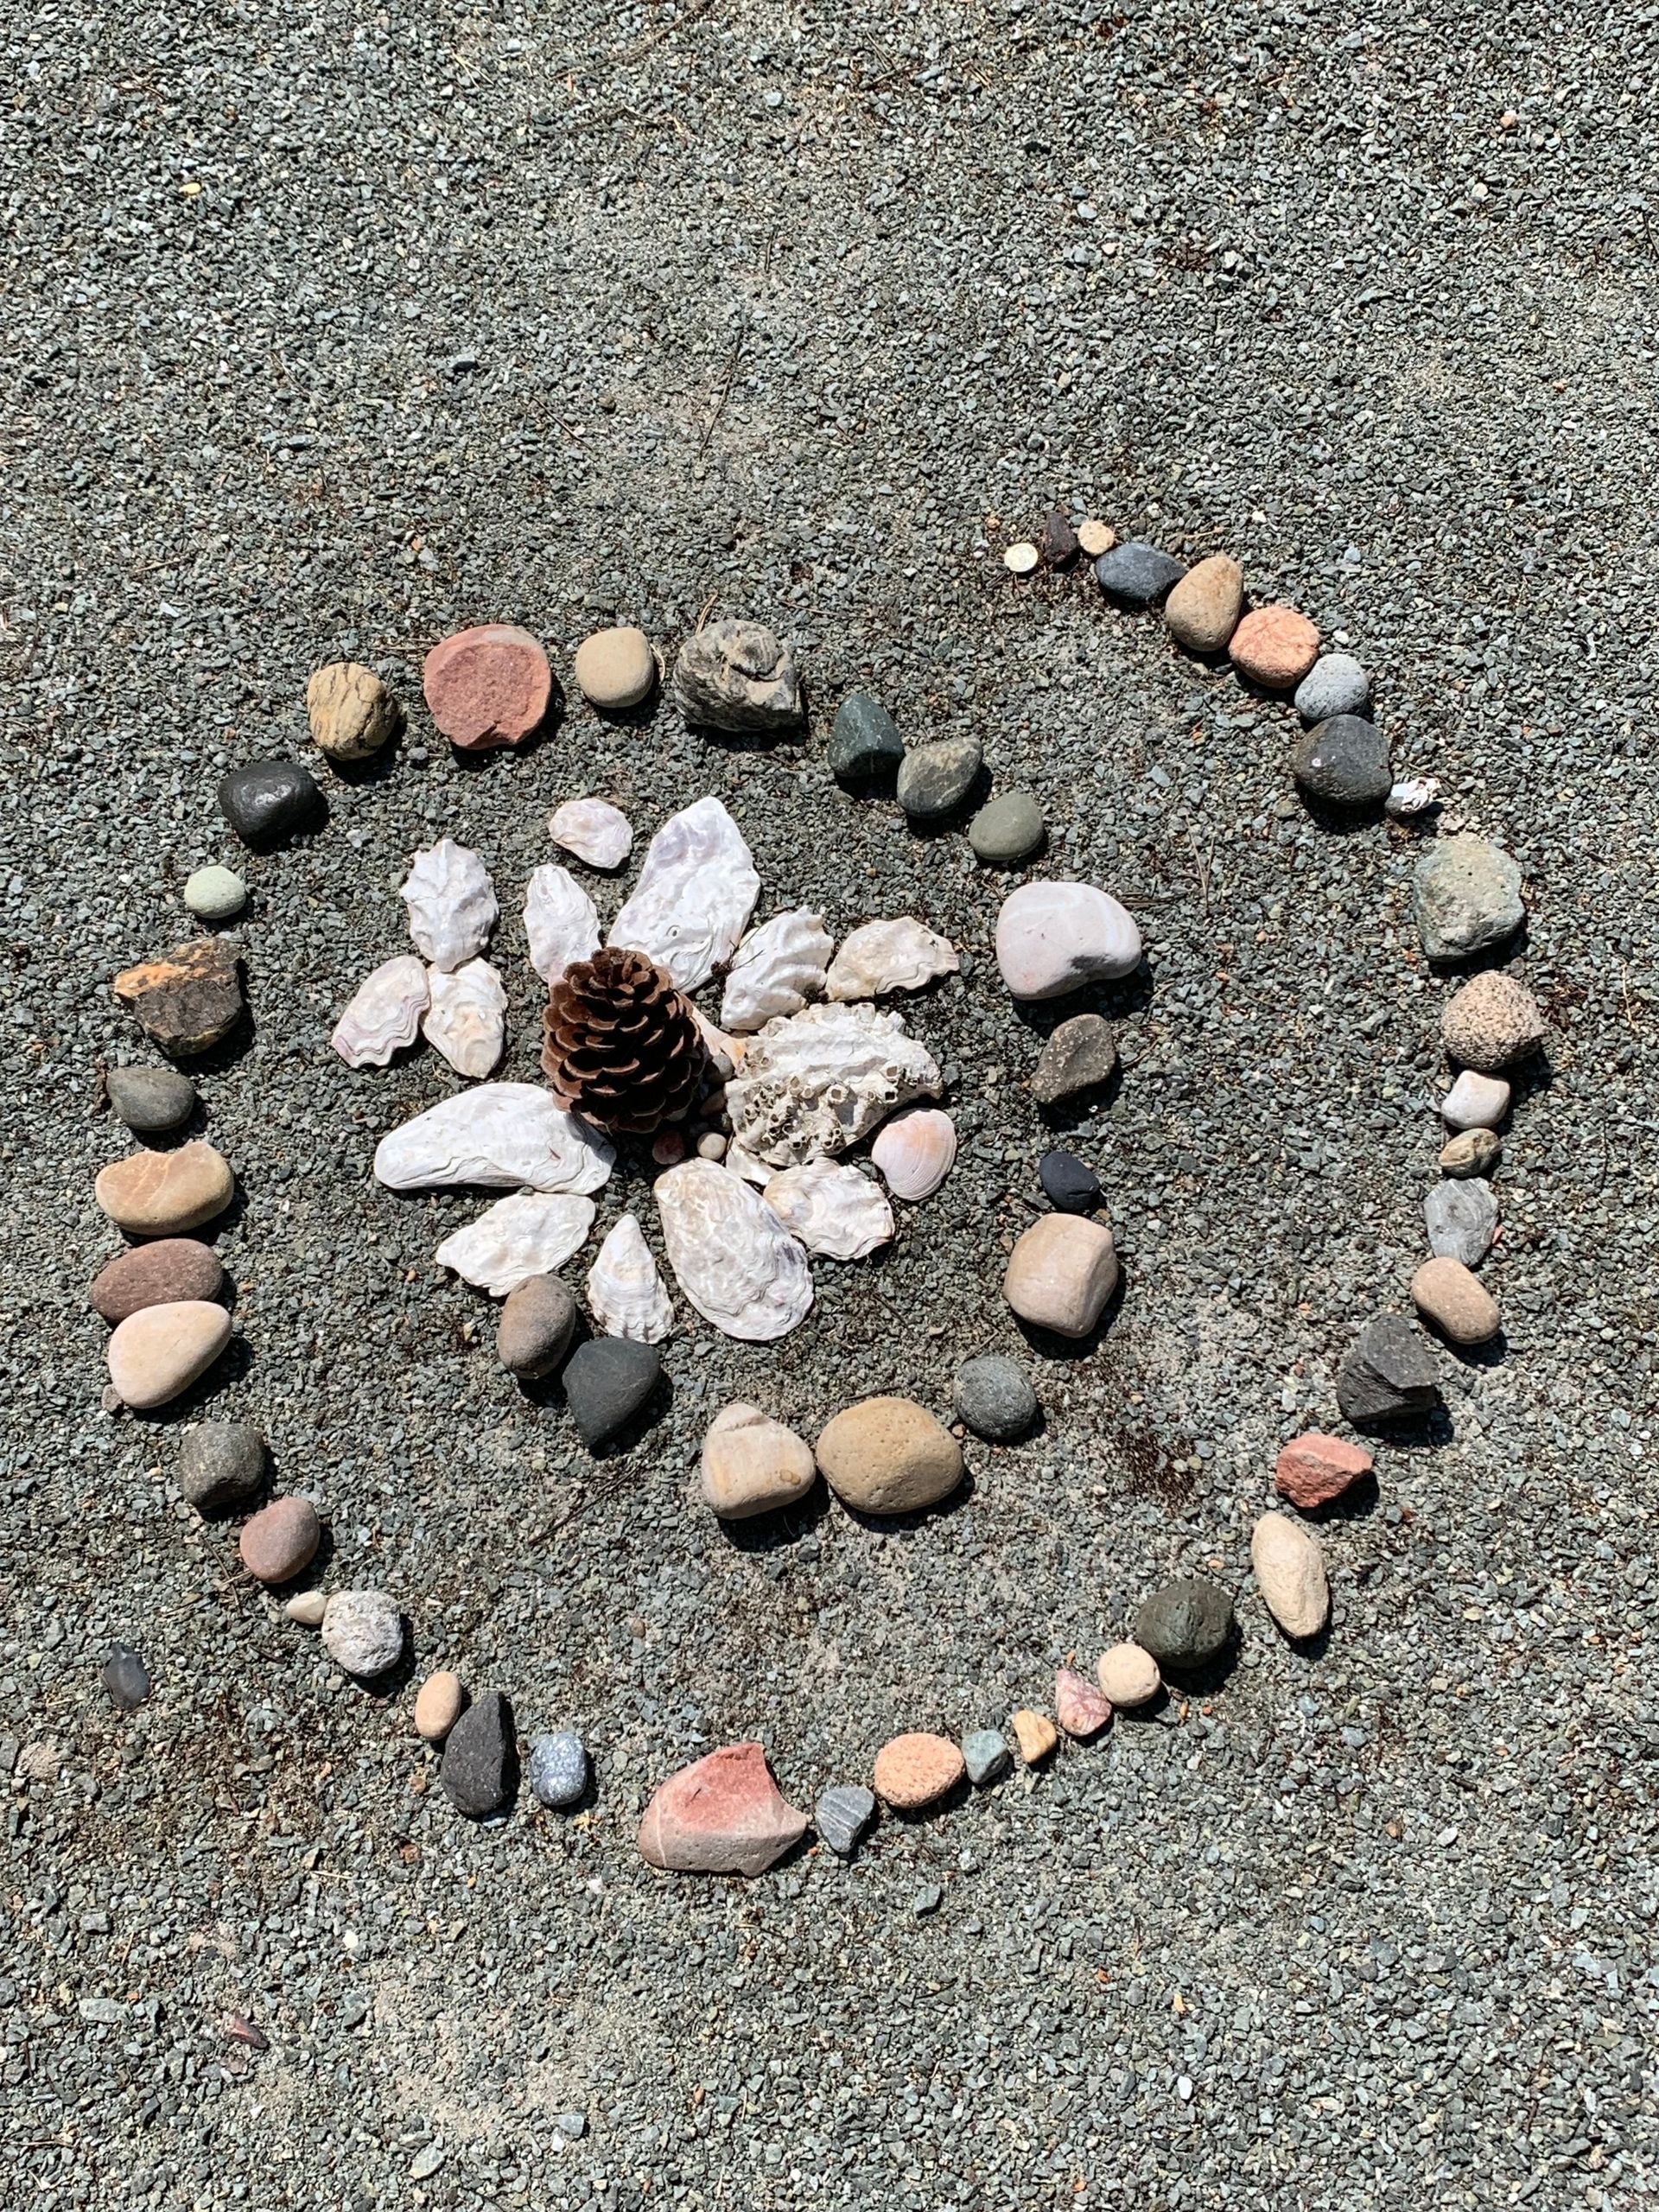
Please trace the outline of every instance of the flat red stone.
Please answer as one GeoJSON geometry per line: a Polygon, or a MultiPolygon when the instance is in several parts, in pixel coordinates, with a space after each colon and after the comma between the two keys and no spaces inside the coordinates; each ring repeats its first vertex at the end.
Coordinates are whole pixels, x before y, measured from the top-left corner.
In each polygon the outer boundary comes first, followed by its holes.
{"type": "Polygon", "coordinates": [[[92,1307],[105,1320],[115,1324],[150,1306],[190,1300],[211,1300],[219,1297],[224,1284],[224,1270],[216,1255],[206,1245],[190,1237],[162,1238],[124,1252],[110,1262],[95,1278],[89,1294],[92,1307]]]}
{"type": "Polygon", "coordinates": [[[749,1740],[714,1751],[671,1777],[658,1790],[641,1817],[637,1846],[648,1864],[667,1870],[698,1872],[734,1872],[753,1877],[765,1872],[805,1834],[807,1816],[788,1803],[772,1778],[762,1745],[749,1740]]]}
{"type": "Polygon", "coordinates": [[[442,640],[425,657],[423,681],[425,700],[440,731],[455,746],[470,751],[517,745],[533,734],[546,718],[551,694],[551,671],[545,652],[535,636],[516,625],[496,624],[470,628],[442,640]]]}
{"type": "Polygon", "coordinates": [[[1315,1432],[1294,1440],[1281,1449],[1276,1463],[1275,1486],[1277,1492],[1304,1510],[1317,1508],[1339,1497],[1374,1467],[1373,1457],[1363,1449],[1341,1439],[1315,1432]]]}
{"type": "Polygon", "coordinates": [[[1112,1706],[1096,1685],[1073,1669],[1063,1668],[1058,1670],[1055,1680],[1056,1714],[1062,1730],[1076,1739],[1095,1736],[1109,1725],[1112,1717],[1112,1706]]]}

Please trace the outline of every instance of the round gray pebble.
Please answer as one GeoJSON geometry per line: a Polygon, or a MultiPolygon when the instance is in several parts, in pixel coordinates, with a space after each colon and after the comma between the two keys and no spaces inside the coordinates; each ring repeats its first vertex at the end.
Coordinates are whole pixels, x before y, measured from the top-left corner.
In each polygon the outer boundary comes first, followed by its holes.
{"type": "Polygon", "coordinates": [[[1014,1358],[1001,1355],[987,1355],[967,1361],[957,1373],[953,1403],[959,1419],[977,1435],[992,1441],[1010,1442],[1027,1433],[1039,1410],[1037,1395],[1027,1372],[1014,1358]]]}
{"type": "Polygon", "coordinates": [[[990,800],[974,817],[968,829],[969,842],[977,859],[988,866],[1014,867],[1036,853],[1045,836],[1044,817],[1036,801],[1029,793],[1016,791],[990,800]]]}
{"type": "Polygon", "coordinates": [[[1344,652],[1321,655],[1294,695],[1294,705],[1306,723],[1313,724],[1343,715],[1363,715],[1371,700],[1369,675],[1357,659],[1344,652]]]}
{"type": "Polygon", "coordinates": [[[527,1772],[532,1793],[540,1803],[551,1809],[564,1809],[578,1802],[587,1789],[589,1770],[588,1757],[580,1737],[572,1730],[563,1730],[537,1735],[531,1745],[527,1772]]]}
{"type": "Polygon", "coordinates": [[[247,887],[241,875],[220,865],[211,865],[194,871],[184,885],[183,902],[191,913],[204,920],[213,921],[227,920],[240,912],[246,901],[247,887]]]}

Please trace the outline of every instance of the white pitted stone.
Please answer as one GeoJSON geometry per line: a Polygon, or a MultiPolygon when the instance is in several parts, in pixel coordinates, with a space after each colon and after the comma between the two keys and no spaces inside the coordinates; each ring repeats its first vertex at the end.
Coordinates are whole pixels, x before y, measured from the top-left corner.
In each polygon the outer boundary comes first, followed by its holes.
{"type": "Polygon", "coordinates": [[[448,1237],[435,1251],[435,1261],[494,1297],[504,1298],[531,1279],[552,1273],[586,1241],[596,1214],[592,1199],[577,1194],[519,1194],[499,1201],[472,1223],[448,1237]]]}
{"type": "Polygon", "coordinates": [[[605,1185],[614,1160],[614,1150],[595,1130],[559,1108],[547,1091],[536,1084],[486,1084],[440,1103],[385,1135],[376,1148],[375,1177],[389,1189],[407,1190],[457,1185],[590,1193],[605,1185]]]}
{"type": "Polygon", "coordinates": [[[1090,982],[1123,978],[1134,971],[1141,958],[1141,938],[1135,921],[1115,898],[1090,885],[1044,880],[1019,887],[1004,902],[996,924],[995,945],[999,967],[1011,994],[1021,1001],[1041,1001],[1061,996],[1090,982]]]}
{"type": "Polygon", "coordinates": [[[611,927],[606,942],[612,946],[642,950],[665,969],[680,991],[694,991],[734,956],[759,893],[760,880],[748,849],[730,813],[718,798],[709,795],[669,819],[652,839],[638,883],[611,927]]]}
{"type": "Polygon", "coordinates": [[[755,1190],[720,1163],[695,1159],[670,1168],[654,1185],[669,1262],[687,1299],[715,1327],[739,1340],[761,1342],[780,1338],[804,1320],[813,1302],[813,1285],[805,1252],[755,1190]]]}
{"type": "Polygon", "coordinates": [[[543,980],[551,985],[575,962],[589,959],[601,944],[596,909],[586,891],[564,867],[549,862],[533,871],[525,893],[524,922],[531,965],[543,980]]]}
{"type": "Polygon", "coordinates": [[[727,1084],[727,1103],[734,1133],[734,1153],[775,1170],[846,1151],[896,1109],[923,1095],[937,1095],[943,1084],[939,1068],[925,1046],[909,1035],[899,1015],[863,1003],[810,1007],[798,1014],[770,1022],[750,1041],[737,1072],[727,1084]]]}

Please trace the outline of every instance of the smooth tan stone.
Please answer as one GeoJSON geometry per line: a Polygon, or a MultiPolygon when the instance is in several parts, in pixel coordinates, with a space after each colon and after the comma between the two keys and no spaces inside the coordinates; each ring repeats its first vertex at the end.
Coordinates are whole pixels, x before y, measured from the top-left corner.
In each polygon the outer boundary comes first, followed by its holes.
{"type": "Polygon", "coordinates": [[[1027,1766],[1034,1765],[1052,1753],[1058,1743],[1058,1732],[1053,1720],[1046,1714],[1033,1709],[1023,1708],[1013,1713],[1009,1722],[1022,1760],[1027,1766]]]}
{"type": "Polygon", "coordinates": [[[312,1502],[303,1497],[286,1496],[273,1500],[244,1524],[238,1547],[244,1567],[258,1580],[274,1586],[291,1580],[314,1560],[321,1541],[321,1523],[312,1502]]]}
{"type": "Polygon", "coordinates": [[[111,1382],[124,1404],[137,1410],[150,1409],[168,1402],[200,1378],[225,1349],[232,1334],[231,1317],[221,1306],[207,1301],[190,1300],[146,1307],[118,1324],[108,1341],[107,1357],[111,1382]]]}
{"type": "Polygon", "coordinates": [[[1162,1679],[1156,1660],[1139,1644],[1127,1641],[1114,1645],[1099,1657],[1096,1676],[1101,1690],[1114,1708],[1131,1709],[1150,1703],[1161,1691],[1162,1679]]]}
{"type": "Polygon", "coordinates": [[[98,1203],[109,1217],[130,1234],[172,1237],[200,1227],[222,1212],[234,1194],[234,1179],[229,1164],[213,1145],[197,1139],[171,1152],[143,1151],[110,1164],[99,1173],[94,1188],[98,1203]]]}
{"type": "Polygon", "coordinates": [[[1457,1078],[1441,1103],[1440,1112],[1447,1127],[1460,1133],[1478,1128],[1496,1130],[1510,1108],[1512,1086],[1504,1079],[1467,1068],[1457,1078]]]}
{"type": "Polygon", "coordinates": [[[316,671],[308,679],[305,698],[313,739],[325,754],[336,762],[351,763],[368,758],[382,748],[403,725],[402,709],[382,681],[370,668],[349,662],[327,665],[316,671]]]}
{"type": "Polygon", "coordinates": [[[459,1719],[466,1703],[466,1693],[459,1676],[447,1669],[435,1671],[424,1681],[416,1696],[413,1718],[417,1732],[428,1742],[442,1743],[459,1719]]]}
{"type": "Polygon", "coordinates": [[[1198,563],[1172,589],[1164,608],[1166,626],[1179,644],[1196,654],[1215,654],[1225,647],[1237,625],[1243,603],[1243,577],[1239,563],[1225,554],[1215,554],[1198,563]]]}
{"type": "Polygon", "coordinates": [[[704,1437],[699,1488],[704,1503],[723,1519],[742,1519],[782,1508],[798,1501],[811,1488],[817,1469],[812,1449],[803,1438],[754,1406],[739,1401],[723,1408],[704,1437]]]}
{"type": "Polygon", "coordinates": [[[1267,689],[1293,690],[1311,670],[1319,653],[1320,636],[1317,626],[1300,611],[1281,603],[1253,610],[1240,620],[1230,640],[1229,655],[1236,671],[1267,689]]]}
{"type": "Polygon", "coordinates": [[[1410,1285],[1411,1295],[1421,1313],[1454,1344],[1471,1347],[1489,1342],[1498,1332],[1501,1316],[1495,1300],[1465,1264],[1450,1256],[1439,1256],[1424,1262],[1414,1274],[1410,1285]]]}
{"type": "Polygon", "coordinates": [[[1115,530],[1098,518],[1088,518],[1078,525],[1077,533],[1079,547],[1084,555],[1092,560],[1112,550],[1117,542],[1115,530]]]}
{"type": "Polygon", "coordinates": [[[893,1808],[916,1812],[933,1804],[959,1782],[966,1770],[962,1751],[950,1740],[932,1733],[918,1732],[900,1735],[884,1746],[875,1760],[874,1780],[877,1794],[893,1808]]]}
{"type": "Polygon", "coordinates": [[[1503,1141],[1495,1131],[1486,1128],[1474,1128],[1460,1132],[1450,1139],[1439,1154],[1439,1165],[1445,1174],[1459,1179],[1486,1175],[1495,1167],[1503,1152],[1503,1141]]]}
{"type": "Polygon", "coordinates": [[[598,631],[585,639],[576,652],[574,666],[575,680],[588,700],[601,709],[621,710],[642,702],[658,681],[658,663],[644,632],[634,626],[618,626],[598,631]]]}
{"type": "Polygon", "coordinates": [[[1073,1338],[1084,1337],[1093,1328],[1117,1285],[1118,1268],[1111,1231],[1103,1224],[1081,1217],[1056,1213],[1042,1217],[1021,1235],[1009,1257],[1003,1282],[1003,1295],[1014,1312],[1029,1323],[1073,1338]]]}
{"type": "Polygon", "coordinates": [[[299,1625],[308,1628],[321,1628],[328,1602],[327,1595],[323,1590],[308,1590],[297,1594],[287,1601],[283,1608],[286,1617],[299,1625]]]}
{"type": "Polygon", "coordinates": [[[1319,1540],[1301,1525],[1276,1512],[1268,1512],[1257,1521],[1251,1538],[1251,1560],[1260,1594],[1276,1624],[1288,1638],[1302,1639],[1317,1634],[1326,1624],[1330,1608],[1330,1591],[1319,1540]]]}
{"type": "Polygon", "coordinates": [[[817,1446],[817,1461],[832,1489],[849,1506],[874,1514],[901,1514],[923,1510],[951,1493],[960,1483],[963,1468],[960,1446],[932,1414],[912,1400],[884,1395],[861,1401],[835,1416],[821,1433],[817,1446]]]}

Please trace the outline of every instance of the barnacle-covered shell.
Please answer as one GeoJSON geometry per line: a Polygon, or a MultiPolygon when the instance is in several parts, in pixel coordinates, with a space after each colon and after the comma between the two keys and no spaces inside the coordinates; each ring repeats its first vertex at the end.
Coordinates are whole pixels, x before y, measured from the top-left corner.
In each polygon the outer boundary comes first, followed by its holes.
{"type": "Polygon", "coordinates": [[[333,1048],[353,1068],[388,1065],[394,1052],[413,1044],[429,1002],[428,970],[415,954],[397,956],[377,967],[365,980],[340,1016],[332,1037],[333,1048]]]}
{"type": "Polygon", "coordinates": [[[638,1220],[632,1213],[624,1213],[604,1238],[587,1279],[588,1301],[594,1319],[605,1334],[645,1343],[659,1343],[671,1332],[674,1319],[671,1304],[638,1220]]]}
{"type": "Polygon", "coordinates": [[[735,1141],[747,1154],[775,1169],[843,1152],[898,1107],[921,1095],[938,1095],[941,1071],[924,1045],[909,1036],[900,1016],[859,1003],[810,1007],[797,1015],[772,1021],[751,1041],[741,1067],[727,1086],[727,1103],[735,1141]]]}
{"type": "Polygon", "coordinates": [[[374,1175],[386,1187],[401,1190],[469,1185],[507,1189],[526,1185],[536,1191],[592,1192],[606,1183],[615,1156],[612,1147],[589,1126],[560,1109],[540,1085],[497,1082],[461,1092],[420,1114],[381,1140],[374,1157],[374,1175]]]}
{"type": "Polygon", "coordinates": [[[451,1235],[436,1249],[434,1260],[495,1297],[504,1297],[531,1278],[553,1272],[578,1249],[589,1233],[597,1210],[586,1196],[520,1194],[498,1201],[471,1224],[451,1235]]]}
{"type": "Polygon", "coordinates": [[[445,836],[431,849],[416,853],[400,894],[409,910],[410,937],[422,954],[435,968],[451,972],[483,951],[498,917],[498,905],[489,875],[477,853],[445,836]]]}
{"type": "Polygon", "coordinates": [[[760,887],[749,849],[729,812],[718,798],[709,795],[669,819],[651,841],[637,885],[610,928],[607,944],[646,951],[683,992],[694,991],[734,952],[760,887]]]}
{"type": "Polygon", "coordinates": [[[728,1029],[753,1032],[769,1020],[793,1014],[823,994],[825,975],[834,944],[818,913],[802,908],[779,914],[748,934],[738,948],[726,979],[720,1021],[728,1029]]]}
{"type": "Polygon", "coordinates": [[[784,1336],[803,1320],[813,1303],[813,1287],[805,1252],[755,1190],[717,1163],[696,1159],[669,1169],[654,1185],[669,1262],[688,1300],[721,1332],[743,1341],[771,1341],[784,1336]]]}
{"type": "Polygon", "coordinates": [[[766,1182],[763,1194],[766,1202],[810,1252],[840,1260],[863,1258],[893,1236],[894,1224],[891,1206],[878,1184],[852,1166],[820,1159],[779,1173],[766,1182]]]}
{"type": "Polygon", "coordinates": [[[593,867],[611,870],[620,866],[631,850],[633,833],[626,817],[611,803],[593,797],[566,801],[550,817],[549,830],[555,842],[593,867]]]}
{"type": "Polygon", "coordinates": [[[505,1046],[505,989],[495,969],[486,960],[474,959],[449,974],[434,968],[429,976],[429,1007],[420,1024],[424,1036],[458,1073],[473,1078],[488,1077],[500,1061],[505,1046]]]}
{"type": "Polygon", "coordinates": [[[957,1150],[957,1135],[950,1116],[938,1109],[918,1109],[893,1117],[878,1132],[870,1155],[895,1196],[914,1204],[926,1198],[938,1189],[954,1165],[957,1150]]]}
{"type": "Polygon", "coordinates": [[[531,962],[538,975],[550,985],[559,979],[573,963],[589,958],[601,943],[596,911],[587,892],[563,866],[550,863],[537,868],[532,874],[526,891],[524,918],[531,962]]]}
{"type": "Polygon", "coordinates": [[[825,983],[830,1001],[849,1001],[874,998],[893,991],[918,989],[940,976],[960,970],[960,957],[951,944],[912,916],[870,922],[853,931],[843,941],[829,969],[825,983]]]}

